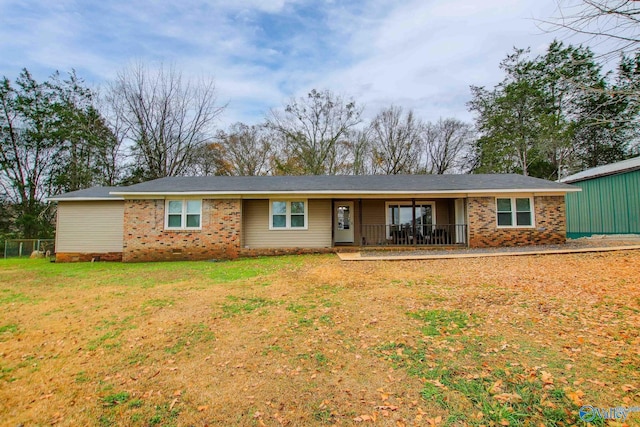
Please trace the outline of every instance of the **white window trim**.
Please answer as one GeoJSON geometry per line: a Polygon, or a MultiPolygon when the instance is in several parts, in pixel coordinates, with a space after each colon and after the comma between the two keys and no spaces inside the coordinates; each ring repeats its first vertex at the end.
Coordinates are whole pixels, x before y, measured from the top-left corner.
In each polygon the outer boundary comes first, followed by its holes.
{"type": "MultiPolygon", "coordinates": [[[[391,222],[391,218],[389,212],[389,206],[393,205],[402,206],[411,206],[414,204],[410,201],[387,201],[385,204],[385,223],[387,231],[387,238],[390,238],[391,222]]],[[[437,224],[436,217],[436,205],[435,201],[415,200],[415,205],[430,205],[432,210],[432,226],[435,226],[437,224]]]]}
{"type": "Polygon", "coordinates": [[[184,230],[202,230],[202,209],[203,203],[202,199],[165,199],[165,222],[164,226],[165,230],[169,231],[184,230]],[[200,201],[200,211],[199,209],[200,222],[199,220],[200,226],[198,227],[186,227],[187,203],[189,201],[195,201],[200,201]],[[181,220],[181,224],[185,224],[185,226],[177,227],[169,227],[169,203],[172,201],[180,201],[182,205],[181,220]]]}
{"type": "Polygon", "coordinates": [[[536,227],[535,214],[534,198],[529,196],[515,196],[511,197],[495,197],[495,219],[497,228],[516,229],[532,229],[536,227]],[[531,225],[517,225],[516,199],[529,199],[531,218],[531,225]],[[511,203],[511,207],[512,225],[498,225],[498,199],[510,199],[511,203]]]}
{"type": "Polygon", "coordinates": [[[269,230],[280,231],[285,231],[308,230],[309,219],[308,214],[308,199],[269,199],[269,214],[268,218],[269,224],[269,230]],[[285,215],[286,219],[286,227],[273,227],[273,214],[272,212],[273,202],[286,202],[286,211],[285,215]],[[304,202],[304,227],[291,227],[291,203],[296,202],[304,202]]]}

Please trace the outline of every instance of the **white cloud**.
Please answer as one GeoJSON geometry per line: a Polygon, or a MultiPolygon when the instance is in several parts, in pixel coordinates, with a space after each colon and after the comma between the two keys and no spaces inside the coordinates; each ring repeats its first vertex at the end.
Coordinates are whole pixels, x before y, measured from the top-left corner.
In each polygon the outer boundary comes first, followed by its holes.
{"type": "Polygon", "coordinates": [[[389,6],[386,17],[366,16],[362,18],[358,30],[353,34],[350,48],[359,59],[357,63],[332,73],[323,80],[325,85],[351,94],[368,105],[368,115],[393,103],[413,108],[427,120],[435,120],[441,116],[455,116],[465,119],[471,118],[465,104],[470,95],[469,85],[495,85],[502,77],[497,65],[514,46],[525,47],[531,44],[547,46],[552,36],[540,33],[529,11],[534,1],[514,2],[507,0],[496,0],[481,2],[463,0],[439,1],[416,1],[389,6]]]}
{"type": "Polygon", "coordinates": [[[240,120],[255,124],[271,108],[278,108],[292,96],[301,96],[312,88],[329,89],[355,98],[368,105],[368,116],[391,103],[414,109],[428,121],[442,116],[470,117],[464,106],[469,97],[469,84],[494,86],[502,77],[497,65],[513,47],[532,46],[534,51],[544,50],[554,35],[545,34],[537,28],[534,18],[551,16],[555,9],[555,0],[486,0],[411,0],[400,2],[389,0],[344,1],[290,0],[184,0],[180,2],[159,2],[154,0],[60,1],[36,0],[27,3],[6,0],[0,3],[0,74],[15,77],[20,67],[27,67],[42,79],[57,69],[64,71],[75,68],[81,76],[97,83],[113,78],[120,69],[135,60],[173,64],[187,76],[215,76],[221,101],[231,101],[222,123],[240,120]]]}

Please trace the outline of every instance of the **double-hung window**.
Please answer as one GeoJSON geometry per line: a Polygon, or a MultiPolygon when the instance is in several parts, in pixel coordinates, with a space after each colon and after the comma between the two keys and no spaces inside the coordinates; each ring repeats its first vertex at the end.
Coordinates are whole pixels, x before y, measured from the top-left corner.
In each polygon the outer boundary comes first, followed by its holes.
{"type": "Polygon", "coordinates": [[[272,200],[270,203],[270,220],[269,229],[273,230],[284,229],[307,229],[307,200],[295,200],[291,201],[281,200],[272,200]]]}
{"type": "Polygon", "coordinates": [[[166,213],[165,224],[165,228],[171,230],[171,229],[178,230],[201,229],[201,216],[202,200],[167,200],[165,208],[166,213]]]}
{"type": "Polygon", "coordinates": [[[496,198],[497,210],[497,223],[498,227],[532,227],[534,223],[533,220],[533,202],[531,198],[521,198],[514,197],[510,198],[496,198]]]}

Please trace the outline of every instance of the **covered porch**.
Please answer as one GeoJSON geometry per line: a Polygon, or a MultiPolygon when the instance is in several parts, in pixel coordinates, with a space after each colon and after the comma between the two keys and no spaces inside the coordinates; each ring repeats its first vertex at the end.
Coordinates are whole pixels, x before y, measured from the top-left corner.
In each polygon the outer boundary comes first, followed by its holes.
{"type": "Polygon", "coordinates": [[[334,246],[398,246],[402,247],[413,246],[468,246],[468,236],[466,198],[422,198],[420,199],[373,199],[333,200],[333,227],[332,240],[334,246]]]}

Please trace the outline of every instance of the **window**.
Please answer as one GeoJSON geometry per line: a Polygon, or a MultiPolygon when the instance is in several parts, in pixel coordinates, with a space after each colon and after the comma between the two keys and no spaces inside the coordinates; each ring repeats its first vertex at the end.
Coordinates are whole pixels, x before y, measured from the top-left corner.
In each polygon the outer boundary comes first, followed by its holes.
{"type": "MultiPolygon", "coordinates": [[[[412,224],[414,216],[411,202],[387,202],[386,224],[388,225],[387,230],[387,237],[390,237],[391,231],[395,229],[412,228],[412,224]]],[[[416,228],[420,234],[426,234],[436,222],[435,219],[435,202],[427,202],[415,201],[415,212],[416,228]]]]}
{"type": "Polygon", "coordinates": [[[497,210],[497,225],[500,227],[533,227],[533,203],[531,198],[496,198],[497,210]]]}
{"type": "Polygon", "coordinates": [[[201,229],[201,200],[167,200],[165,208],[166,214],[165,229],[201,229]]]}
{"type": "Polygon", "coordinates": [[[269,229],[275,230],[280,229],[307,229],[307,201],[289,201],[273,200],[270,205],[270,220],[269,229]]]}
{"type": "Polygon", "coordinates": [[[337,210],[338,230],[349,230],[351,225],[351,220],[350,205],[345,204],[345,205],[338,206],[337,210]]]}

